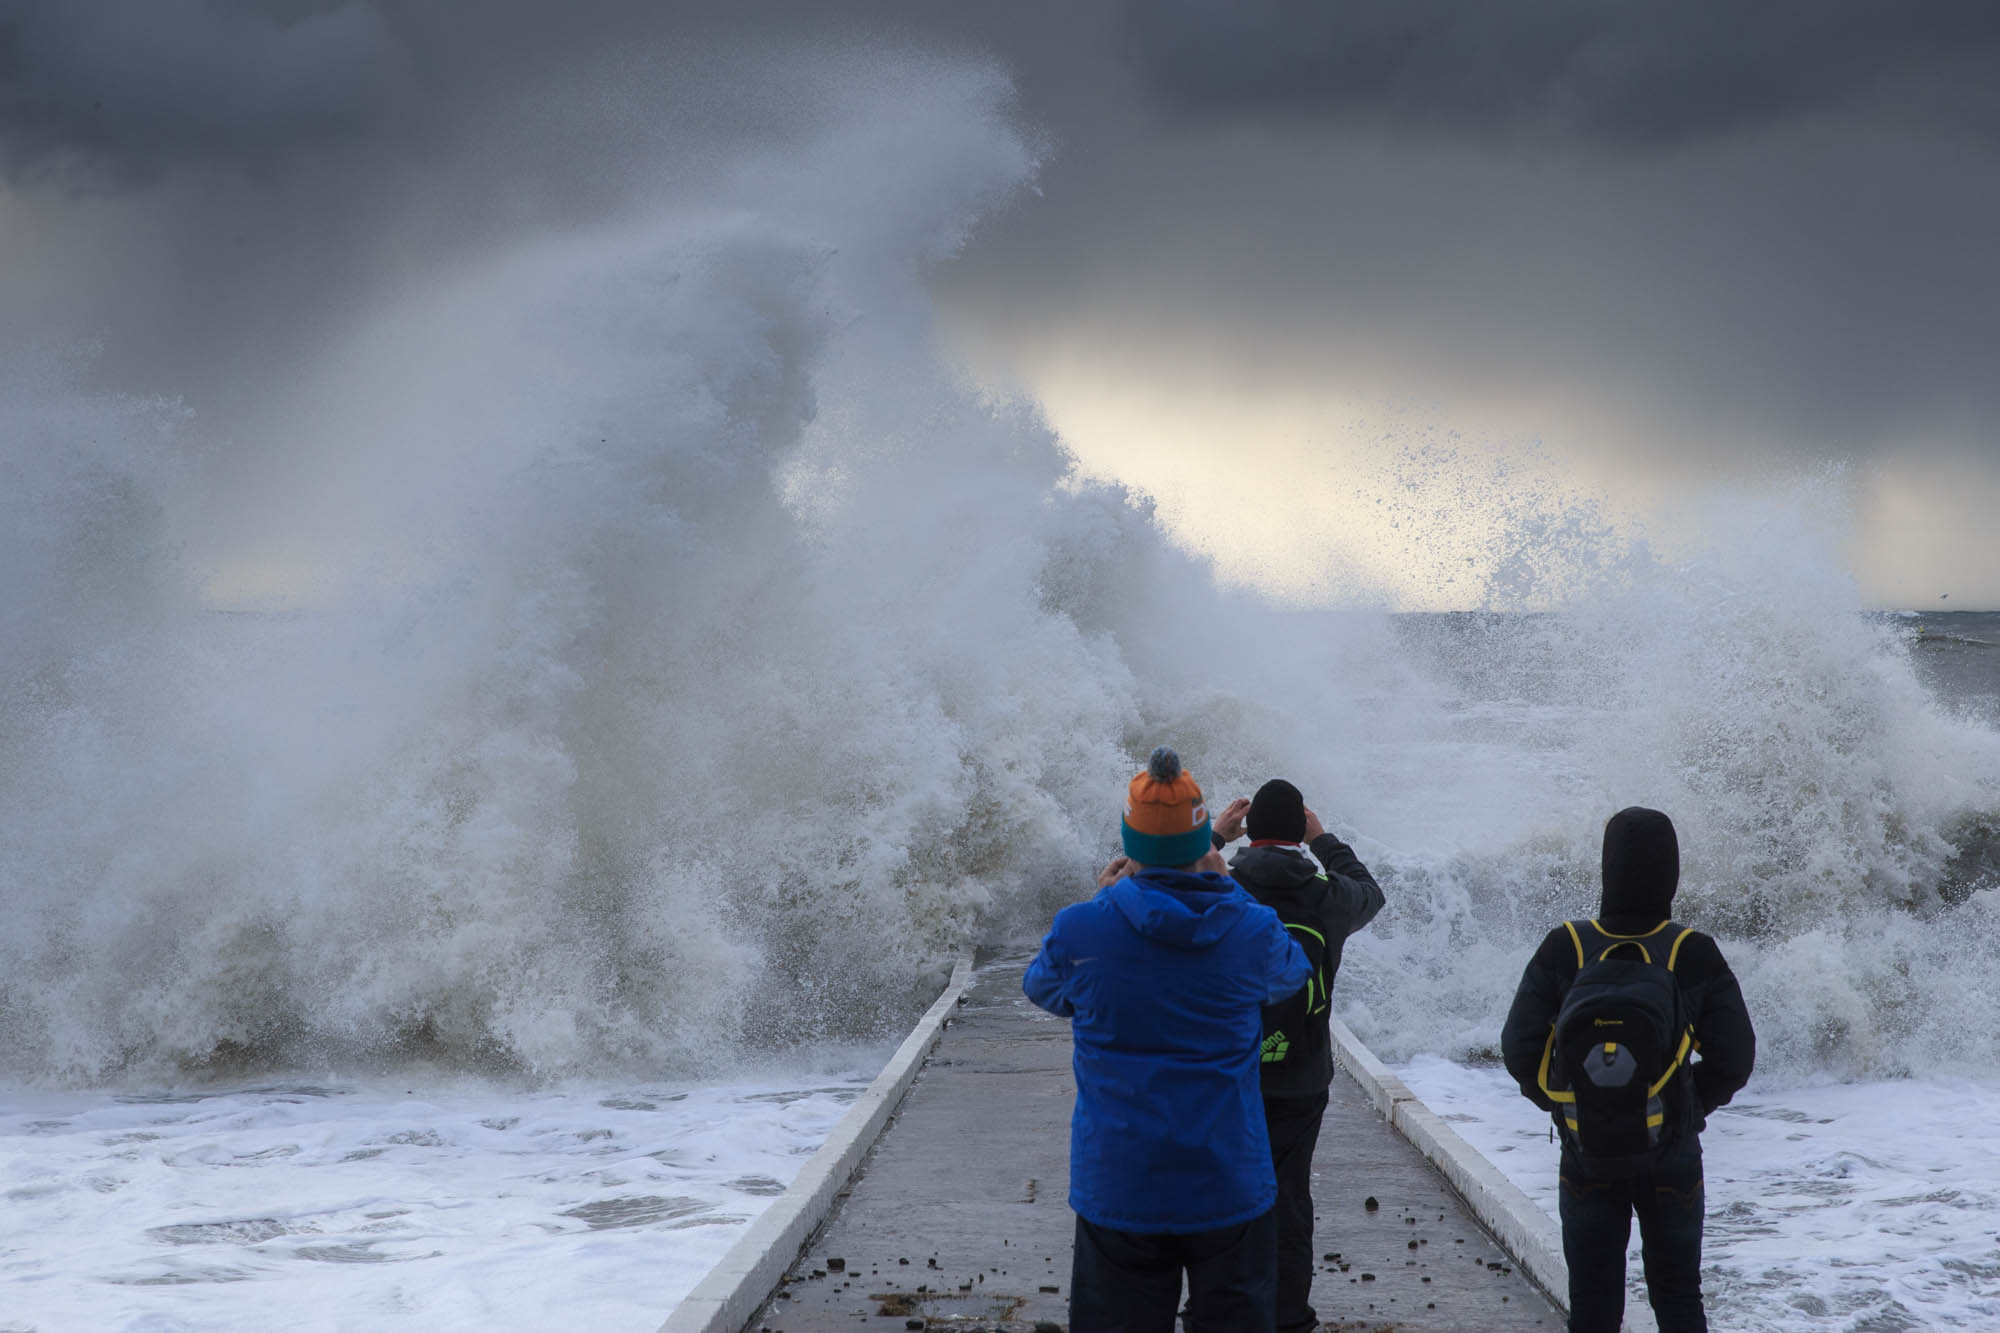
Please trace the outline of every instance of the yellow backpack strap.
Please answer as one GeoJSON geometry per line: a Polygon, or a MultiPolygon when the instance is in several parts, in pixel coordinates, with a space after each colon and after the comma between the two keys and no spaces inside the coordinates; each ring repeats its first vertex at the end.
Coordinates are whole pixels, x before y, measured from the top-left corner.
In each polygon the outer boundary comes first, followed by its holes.
{"type": "MultiPolygon", "coordinates": [[[[1542,1088],[1542,1094],[1555,1103],[1565,1103],[1570,1106],[1576,1104],[1576,1093],[1568,1093],[1548,1086],[1548,1066],[1556,1054],[1556,1023],[1551,1020],[1548,1029],[1548,1041],[1542,1042],[1542,1068],[1533,1078],[1542,1088]]],[[[1570,943],[1576,946],[1576,970],[1584,970],[1584,937],[1577,934],[1575,921],[1564,921],[1561,928],[1570,933],[1570,943]]]]}
{"type": "Polygon", "coordinates": [[[1538,1072],[1538,1085],[1545,1096],[1557,1103],[1574,1103],[1576,1099],[1573,1092],[1553,1089],[1549,1082],[1549,1076],[1555,1032],[1555,1024],[1551,1022],[1549,1033],[1547,1037],[1538,1072]]]}
{"type": "MultiPolygon", "coordinates": [[[[1549,1081],[1549,1073],[1552,1059],[1555,1024],[1551,1021],[1538,1072],[1538,1084],[1542,1092],[1554,1102],[1574,1104],[1575,1093],[1551,1088],[1549,1081]]],[[[1567,919],[1563,924],[1575,947],[1579,971],[1585,964],[1585,949],[1575,922],[1567,919]]]]}
{"type": "MultiPolygon", "coordinates": [[[[1649,1096],[1658,1096],[1660,1091],[1681,1066],[1691,1050],[1699,1050],[1700,1043],[1696,1040],[1691,1027],[1683,1035],[1673,1062],[1649,1092],[1649,1096]]],[[[1668,971],[1673,972],[1681,945],[1694,932],[1692,928],[1681,928],[1675,937],[1667,961],[1668,971]]]]}
{"type": "Polygon", "coordinates": [[[1687,1056],[1693,1043],[1692,1031],[1687,1031],[1683,1033],[1675,1056],[1659,1079],[1648,1088],[1648,1098],[1657,1097],[1679,1069],[1687,1056]]]}

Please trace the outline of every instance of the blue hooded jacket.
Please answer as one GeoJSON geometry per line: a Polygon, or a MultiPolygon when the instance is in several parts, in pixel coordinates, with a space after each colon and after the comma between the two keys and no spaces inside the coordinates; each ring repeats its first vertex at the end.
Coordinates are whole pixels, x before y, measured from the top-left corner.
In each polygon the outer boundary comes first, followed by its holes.
{"type": "Polygon", "coordinates": [[[1272,1209],[1277,1195],[1258,1080],[1262,1007],[1285,999],[1304,985],[1311,967],[1276,915],[1223,875],[1149,867],[1060,912],[1023,979],[1024,994],[1039,1007],[1073,1021],[1076,1102],[1072,1120],[1070,1205],[1078,1215],[1098,1226],[1138,1233],[1191,1233],[1234,1226],[1272,1209]]]}

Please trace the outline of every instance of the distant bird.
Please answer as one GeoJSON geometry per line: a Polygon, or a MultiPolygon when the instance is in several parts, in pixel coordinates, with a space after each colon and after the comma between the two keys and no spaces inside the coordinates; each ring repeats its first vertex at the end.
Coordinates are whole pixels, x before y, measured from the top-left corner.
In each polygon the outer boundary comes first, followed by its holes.
{"type": "Polygon", "coordinates": [[[1939,600],[1944,600],[1948,599],[1949,595],[1948,593],[1943,593],[1945,594],[1940,594],[1939,600]]]}

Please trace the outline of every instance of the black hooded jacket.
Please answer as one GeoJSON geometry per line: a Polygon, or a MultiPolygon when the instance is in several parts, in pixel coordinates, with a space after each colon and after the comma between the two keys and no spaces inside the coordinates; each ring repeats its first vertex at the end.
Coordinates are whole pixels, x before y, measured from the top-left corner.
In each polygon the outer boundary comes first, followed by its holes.
{"type": "MultiPolygon", "coordinates": [[[[1731,1099],[1748,1081],[1754,1064],[1755,1036],[1739,985],[1716,943],[1704,933],[1694,930],[1680,947],[1675,969],[1699,1049],[1692,1070],[1699,1113],[1703,1118],[1731,1099]]],[[[1603,854],[1603,891],[1597,923],[1606,933],[1640,936],[1668,921],[1678,880],[1678,850],[1672,826],[1666,815],[1637,807],[1619,812],[1606,826],[1603,854]]],[[[1556,1109],[1540,1091],[1538,1076],[1545,1043],[1563,999],[1579,969],[1576,943],[1560,924],[1550,931],[1525,969],[1501,1036],[1504,1065],[1528,1098],[1551,1112],[1556,1109]]],[[[1698,1151],[1698,1141],[1691,1141],[1689,1151],[1698,1151]]]]}
{"type": "Polygon", "coordinates": [[[1272,908],[1315,965],[1314,977],[1296,997],[1264,1010],[1265,1047],[1260,1067],[1265,1098],[1316,1097],[1325,1091],[1333,1072],[1329,1035],[1329,992],[1340,963],[1345,939],[1368,924],[1384,906],[1384,893],[1349,845],[1328,832],[1312,840],[1310,848],[1325,874],[1293,846],[1250,846],[1238,852],[1231,862],[1231,876],[1260,903],[1272,908]]]}

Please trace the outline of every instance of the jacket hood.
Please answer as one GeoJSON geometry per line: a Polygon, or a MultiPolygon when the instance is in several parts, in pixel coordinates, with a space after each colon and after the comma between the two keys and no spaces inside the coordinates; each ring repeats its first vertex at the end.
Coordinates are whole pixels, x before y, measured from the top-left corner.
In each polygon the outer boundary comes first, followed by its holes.
{"type": "Polygon", "coordinates": [[[1180,949],[1195,950],[1211,947],[1231,931],[1254,902],[1229,876],[1151,867],[1140,874],[1119,881],[1102,891],[1107,899],[1136,932],[1145,937],[1180,949]]]}
{"type": "Polygon", "coordinates": [[[1239,882],[1268,892],[1305,886],[1318,878],[1319,868],[1309,857],[1289,846],[1252,846],[1240,851],[1231,861],[1231,873],[1239,882]]]}
{"type": "Polygon", "coordinates": [[[1644,918],[1657,921],[1670,917],[1679,875],[1678,841],[1671,821],[1663,812],[1633,806],[1617,813],[1607,822],[1603,841],[1601,918],[1644,918]]]}

